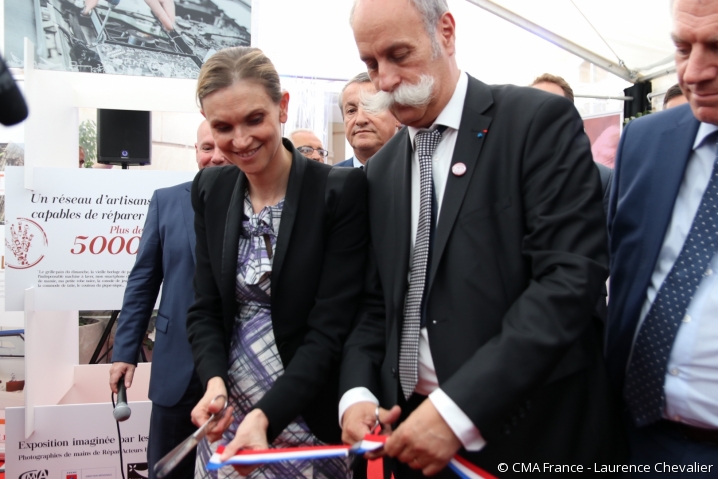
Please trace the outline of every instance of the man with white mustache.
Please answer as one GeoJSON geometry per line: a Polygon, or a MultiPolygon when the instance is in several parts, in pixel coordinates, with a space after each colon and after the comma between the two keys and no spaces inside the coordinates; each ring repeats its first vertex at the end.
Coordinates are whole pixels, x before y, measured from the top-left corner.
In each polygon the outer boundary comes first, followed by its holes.
{"type": "MultiPolygon", "coordinates": [[[[384,448],[386,477],[456,477],[446,466],[456,453],[490,474],[505,478],[509,465],[538,462],[551,464],[586,465],[620,463],[614,436],[619,427],[601,355],[600,321],[594,309],[608,272],[607,238],[599,178],[580,116],[569,100],[539,90],[508,85],[489,86],[459,70],[456,61],[456,24],[445,0],[355,0],[350,19],[358,51],[378,92],[364,104],[368,110],[389,109],[404,127],[366,165],[369,188],[370,253],[364,299],[353,330],[345,345],[340,391],[339,415],[345,443],[355,443],[380,422],[390,434],[384,448]]],[[[540,471],[549,478],[554,471],[540,471]]]]}

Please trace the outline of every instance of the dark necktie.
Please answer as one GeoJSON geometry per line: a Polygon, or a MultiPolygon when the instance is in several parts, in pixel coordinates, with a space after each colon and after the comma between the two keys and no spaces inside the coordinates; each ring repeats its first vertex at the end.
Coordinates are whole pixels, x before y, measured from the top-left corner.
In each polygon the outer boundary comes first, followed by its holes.
{"type": "Polygon", "coordinates": [[[635,343],[626,376],[624,395],[634,421],[637,426],[645,426],[660,420],[665,406],[664,384],[667,366],[674,340],[682,321],[686,320],[686,312],[702,278],[712,274],[709,266],[718,249],[718,158],[714,165],[710,180],[704,194],[683,247],[674,265],[658,291],[656,298],[639,330],[635,343]]]}
{"type": "Polygon", "coordinates": [[[399,372],[401,385],[404,396],[408,399],[413,392],[418,381],[418,354],[423,295],[426,281],[430,244],[432,217],[433,185],[432,168],[432,157],[441,139],[443,128],[430,131],[425,131],[417,133],[415,140],[417,154],[419,160],[420,180],[420,203],[418,225],[411,264],[410,281],[405,303],[404,318],[401,339],[399,362],[399,372]]]}

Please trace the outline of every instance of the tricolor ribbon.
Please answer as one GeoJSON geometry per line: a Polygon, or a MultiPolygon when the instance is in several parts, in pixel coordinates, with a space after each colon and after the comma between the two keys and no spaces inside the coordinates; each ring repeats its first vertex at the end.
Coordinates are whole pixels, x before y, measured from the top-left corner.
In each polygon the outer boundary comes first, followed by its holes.
{"type": "Polygon", "coordinates": [[[455,455],[451,460],[448,467],[453,470],[457,476],[463,479],[497,479],[492,475],[458,455],[455,455]]]}
{"type": "MultiPolygon", "coordinates": [[[[293,447],[289,448],[254,450],[241,450],[235,455],[224,462],[220,462],[220,456],[224,450],[224,446],[220,445],[207,464],[207,470],[216,470],[226,465],[256,465],[295,460],[308,460],[341,457],[346,457],[351,454],[362,455],[369,452],[375,451],[383,446],[388,436],[371,435],[367,434],[361,442],[354,445],[293,447]]],[[[453,470],[460,479],[496,479],[495,477],[456,454],[449,464],[449,468],[453,470]]]]}

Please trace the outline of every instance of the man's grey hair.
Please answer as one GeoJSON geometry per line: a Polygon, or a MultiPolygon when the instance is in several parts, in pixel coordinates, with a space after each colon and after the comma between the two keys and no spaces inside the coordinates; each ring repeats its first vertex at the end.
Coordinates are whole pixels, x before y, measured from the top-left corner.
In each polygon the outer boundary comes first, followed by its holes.
{"type": "MultiPolygon", "coordinates": [[[[434,57],[440,56],[440,46],[436,38],[436,28],[440,19],[445,13],[449,11],[448,5],[446,0],[408,0],[415,7],[422,17],[425,29],[431,41],[434,57]]],[[[350,25],[352,25],[356,7],[360,0],[354,0],[350,15],[350,25]]]]}
{"type": "Polygon", "coordinates": [[[345,84],[340,93],[339,98],[339,106],[342,117],[344,117],[343,104],[343,95],[346,89],[352,84],[358,83],[360,84],[367,83],[371,83],[371,79],[367,72],[361,72],[352,78],[345,84]]]}
{"type": "MultiPolygon", "coordinates": [[[[319,138],[318,136],[313,130],[305,128],[299,128],[291,131],[287,136],[288,139],[294,144],[293,136],[298,133],[311,133],[318,137],[319,138]]],[[[294,145],[297,146],[303,146],[301,145],[294,145]]]]}

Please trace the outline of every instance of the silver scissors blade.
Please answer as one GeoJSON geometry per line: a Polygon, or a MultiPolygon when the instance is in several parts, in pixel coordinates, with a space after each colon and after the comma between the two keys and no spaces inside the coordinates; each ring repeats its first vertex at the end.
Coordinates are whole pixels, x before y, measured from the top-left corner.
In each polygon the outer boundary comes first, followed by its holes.
{"type": "Polygon", "coordinates": [[[209,419],[190,436],[168,453],[159,461],[155,464],[154,469],[157,477],[161,479],[166,476],[195,448],[199,441],[207,435],[208,430],[216,424],[223,416],[227,408],[228,404],[226,396],[222,395],[217,395],[211,402],[211,403],[220,398],[224,398],[224,407],[218,412],[211,415],[209,419]]]}

